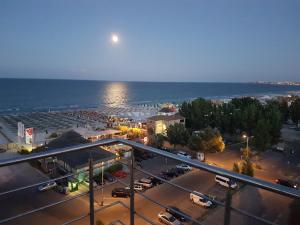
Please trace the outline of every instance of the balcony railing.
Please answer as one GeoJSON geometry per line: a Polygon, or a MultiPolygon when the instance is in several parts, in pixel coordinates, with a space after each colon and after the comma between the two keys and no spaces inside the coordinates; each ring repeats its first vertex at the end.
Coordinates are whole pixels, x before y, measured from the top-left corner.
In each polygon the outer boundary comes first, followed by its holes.
{"type": "MultiPolygon", "coordinates": [[[[87,150],[92,147],[116,144],[119,143],[132,147],[132,150],[140,151],[141,150],[175,160],[184,163],[201,170],[218,175],[224,176],[236,181],[285,196],[294,199],[300,199],[300,191],[279,185],[270,183],[259,179],[231,172],[224,169],[209,165],[195,160],[183,158],[171,153],[131,141],[120,139],[108,139],[86,144],[79,145],[70,147],[46,151],[46,152],[32,154],[22,157],[12,158],[8,160],[4,160],[0,161],[0,167],[3,167],[45,158],[57,156],[82,150],[87,150]]],[[[94,191],[107,187],[107,184],[97,188],[93,188],[93,175],[94,167],[92,158],[90,158],[88,171],[89,175],[89,191],[75,195],[53,203],[28,211],[0,220],[0,224],[13,221],[22,217],[36,213],[42,210],[48,209],[84,196],[89,196],[89,213],[84,214],[79,217],[63,223],[65,225],[74,223],[89,217],[89,225],[95,225],[95,213],[114,206],[119,205],[129,209],[130,215],[130,224],[135,225],[135,216],[142,218],[146,223],[153,224],[157,223],[153,221],[135,210],[135,200],[134,181],[134,171],[137,170],[145,174],[155,177],[163,182],[189,193],[194,191],[171,182],[140,168],[135,168],[135,161],[133,152],[130,158],[129,166],[125,163],[130,169],[130,205],[128,206],[121,201],[116,201],[108,205],[103,206],[97,209],[94,209],[94,191]]],[[[246,211],[232,206],[231,204],[232,196],[232,190],[229,188],[227,192],[225,202],[218,201],[208,196],[204,197],[217,205],[224,207],[223,225],[230,225],[231,212],[235,212],[267,224],[275,224],[274,222],[270,221],[246,211]]],[[[55,181],[66,178],[71,177],[76,175],[76,173],[73,173],[54,179],[14,189],[0,193],[0,197],[44,184],[50,181],[55,181]]],[[[163,208],[166,208],[166,206],[142,193],[137,193],[153,203],[158,205],[163,208]]],[[[202,224],[197,220],[189,216],[188,219],[196,224],[202,224]]],[[[129,185],[121,180],[116,181],[125,185],[129,185]]],[[[115,220],[115,222],[120,224],[124,222],[115,220]]],[[[182,214],[181,212],[177,212],[178,214],[182,214]]],[[[113,220],[111,224],[114,224],[113,220]]]]}

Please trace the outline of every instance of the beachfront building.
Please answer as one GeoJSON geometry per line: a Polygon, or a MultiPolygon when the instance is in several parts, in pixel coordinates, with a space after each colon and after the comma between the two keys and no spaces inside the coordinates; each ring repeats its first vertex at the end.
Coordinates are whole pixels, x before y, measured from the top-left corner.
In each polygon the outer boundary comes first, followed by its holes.
{"type": "MultiPolygon", "coordinates": [[[[75,191],[79,184],[86,178],[89,165],[89,160],[92,156],[94,165],[94,175],[99,174],[101,170],[107,168],[115,163],[116,155],[100,147],[93,147],[72,153],[68,153],[61,155],[57,157],[50,157],[45,159],[41,159],[40,161],[42,169],[46,172],[54,175],[55,176],[62,171],[65,173],[73,173],[77,175],[68,180],[69,186],[70,183],[76,187],[74,190],[74,188],[70,189],[75,191]]],[[[56,139],[48,143],[47,145],[38,147],[38,148],[34,150],[38,152],[43,151],[48,151],[52,149],[60,149],[71,146],[88,143],[90,142],[74,131],[68,131],[56,139]]]]}
{"type": "Polygon", "coordinates": [[[121,134],[123,133],[119,130],[112,129],[100,130],[96,130],[80,127],[78,128],[74,128],[73,130],[78,133],[83,137],[88,140],[93,142],[99,140],[110,138],[121,138],[126,139],[126,134],[124,135],[121,134]]]}
{"type": "Polygon", "coordinates": [[[166,134],[166,132],[169,126],[178,123],[185,125],[185,118],[179,115],[179,114],[176,114],[172,115],[158,115],[150,117],[147,120],[147,128],[148,130],[152,130],[154,134],[166,134]]]}

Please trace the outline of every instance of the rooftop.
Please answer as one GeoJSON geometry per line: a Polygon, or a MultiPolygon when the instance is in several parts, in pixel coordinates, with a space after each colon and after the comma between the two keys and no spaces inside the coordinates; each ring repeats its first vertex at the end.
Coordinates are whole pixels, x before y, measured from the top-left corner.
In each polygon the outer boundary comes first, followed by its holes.
{"type": "Polygon", "coordinates": [[[181,120],[185,119],[185,118],[178,114],[174,114],[176,115],[159,115],[153,116],[148,118],[148,120],[157,121],[161,120],[168,121],[177,120],[181,120]]]}

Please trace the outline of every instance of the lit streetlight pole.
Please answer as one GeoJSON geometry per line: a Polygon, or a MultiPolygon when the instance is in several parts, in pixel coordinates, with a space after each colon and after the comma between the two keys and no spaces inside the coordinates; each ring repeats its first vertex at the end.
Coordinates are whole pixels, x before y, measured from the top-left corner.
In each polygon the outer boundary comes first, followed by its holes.
{"type": "MultiPolygon", "coordinates": [[[[249,158],[249,138],[249,136],[245,134],[244,133],[243,138],[246,138],[246,157],[249,158]]],[[[251,139],[253,136],[250,137],[251,139]]]]}
{"type": "Polygon", "coordinates": [[[104,162],[101,163],[102,167],[102,181],[101,196],[101,206],[105,205],[104,204],[104,189],[103,191],[104,187],[104,162]]]}

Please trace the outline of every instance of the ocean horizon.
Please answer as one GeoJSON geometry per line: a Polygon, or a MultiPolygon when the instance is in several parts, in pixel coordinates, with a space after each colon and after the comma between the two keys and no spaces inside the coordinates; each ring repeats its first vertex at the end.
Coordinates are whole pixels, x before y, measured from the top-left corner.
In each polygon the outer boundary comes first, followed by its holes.
{"type": "Polygon", "coordinates": [[[293,94],[300,94],[300,86],[292,86],[263,84],[247,82],[244,83],[240,82],[153,82],[131,81],[114,81],[80,80],[54,79],[36,79],[0,78],[0,114],[11,114],[27,112],[57,111],[64,110],[88,108],[97,108],[102,106],[119,107],[125,107],[135,105],[145,105],[171,102],[175,104],[201,97],[209,99],[229,99],[234,97],[249,96],[267,96],[293,94]]]}

